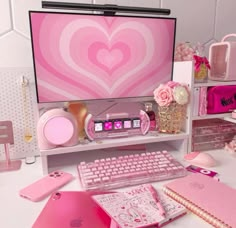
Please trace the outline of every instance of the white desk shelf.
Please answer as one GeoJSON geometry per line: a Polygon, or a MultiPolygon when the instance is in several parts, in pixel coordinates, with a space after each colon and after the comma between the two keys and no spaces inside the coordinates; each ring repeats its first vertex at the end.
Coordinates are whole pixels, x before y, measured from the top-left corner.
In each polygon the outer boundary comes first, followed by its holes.
{"type": "Polygon", "coordinates": [[[193,75],[194,71],[193,63],[191,61],[188,61],[184,62],[176,62],[175,65],[174,76],[174,80],[184,83],[188,83],[189,87],[191,91],[191,99],[188,112],[188,119],[186,123],[188,127],[189,134],[188,145],[188,152],[191,152],[192,146],[192,133],[191,135],[192,129],[192,122],[195,120],[209,119],[216,118],[223,118],[229,120],[231,116],[231,113],[210,114],[209,114],[202,116],[197,116],[193,115],[194,105],[194,88],[206,87],[217,86],[225,86],[236,85],[236,81],[217,81],[209,80],[205,82],[200,83],[196,83],[195,84],[193,75]]]}
{"type": "Polygon", "coordinates": [[[187,153],[191,151],[192,137],[192,121],[200,119],[223,118],[229,118],[231,114],[229,113],[218,114],[201,116],[193,116],[193,89],[198,87],[207,86],[228,85],[232,85],[236,84],[236,81],[213,81],[209,80],[204,83],[194,83],[194,78],[193,76],[194,72],[193,61],[187,61],[185,62],[175,62],[174,66],[173,77],[173,81],[187,84],[190,90],[190,102],[187,108],[187,116],[183,128],[183,132],[178,134],[161,134],[157,133],[154,135],[150,134],[143,136],[137,136],[122,138],[115,138],[90,142],[71,147],[59,147],[54,149],[48,150],[41,150],[41,154],[43,167],[43,172],[47,174],[49,169],[50,164],[48,161],[50,156],[55,158],[56,156],[77,153],[85,151],[89,151],[91,153],[96,150],[104,150],[110,148],[114,148],[131,145],[146,144],[160,143],[172,146],[176,151],[183,152],[187,153]]]}
{"type": "Polygon", "coordinates": [[[66,154],[77,153],[85,151],[89,151],[91,153],[94,151],[104,149],[115,148],[125,146],[148,144],[157,143],[167,143],[166,148],[170,146],[174,148],[177,151],[181,150],[182,151],[187,151],[187,144],[189,136],[187,133],[169,134],[152,134],[150,133],[144,136],[137,136],[118,138],[111,139],[107,139],[79,144],[75,146],[71,147],[58,147],[53,149],[47,150],[41,150],[41,154],[43,169],[44,174],[48,173],[50,166],[48,161],[50,156],[56,156],[66,154]]]}
{"type": "MultiPolygon", "coordinates": [[[[92,151],[100,150],[104,150],[110,148],[115,148],[123,146],[136,145],[144,144],[147,145],[155,143],[157,148],[159,144],[164,144],[164,149],[170,147],[174,148],[175,151],[186,153],[188,152],[188,144],[190,136],[192,119],[191,116],[191,109],[189,106],[187,109],[187,116],[181,133],[175,134],[162,134],[158,133],[136,136],[120,138],[115,138],[90,142],[81,144],[71,147],[59,147],[54,149],[46,150],[41,150],[40,152],[42,160],[43,172],[45,174],[49,172],[50,166],[50,158],[56,159],[57,156],[63,155],[65,164],[68,160],[66,156],[70,154],[81,154],[80,152],[86,151],[86,153],[99,154],[92,151]]],[[[192,62],[182,62],[180,64],[175,62],[174,69],[173,80],[182,83],[187,83],[191,90],[192,81],[192,77],[193,71],[192,62]]]]}
{"type": "Polygon", "coordinates": [[[207,86],[205,87],[215,86],[224,85],[222,86],[227,85],[235,85],[236,83],[236,81],[218,81],[208,80],[208,81],[200,83],[195,83],[194,85],[195,89],[197,87],[202,87],[207,86]]]}

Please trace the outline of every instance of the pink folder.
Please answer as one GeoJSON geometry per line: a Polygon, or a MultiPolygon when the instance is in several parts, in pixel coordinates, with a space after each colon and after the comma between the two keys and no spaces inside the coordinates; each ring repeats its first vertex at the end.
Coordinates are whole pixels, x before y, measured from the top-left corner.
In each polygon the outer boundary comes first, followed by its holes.
{"type": "Polygon", "coordinates": [[[234,189],[205,175],[195,173],[190,175],[183,178],[177,179],[165,185],[164,189],[163,189],[165,193],[183,205],[188,209],[202,218],[215,227],[232,227],[236,228],[236,218],[235,214],[236,208],[236,189],[234,189]]]}

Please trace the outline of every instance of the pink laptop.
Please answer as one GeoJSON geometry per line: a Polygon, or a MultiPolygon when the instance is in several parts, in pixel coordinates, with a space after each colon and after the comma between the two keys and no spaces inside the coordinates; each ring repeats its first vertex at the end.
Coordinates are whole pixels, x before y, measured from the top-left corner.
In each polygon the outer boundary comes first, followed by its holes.
{"type": "Polygon", "coordinates": [[[99,207],[91,197],[91,195],[104,194],[100,192],[95,193],[93,192],[71,191],[59,191],[52,194],[45,206],[38,217],[34,223],[32,227],[35,228],[96,228],[110,228],[111,220],[109,216],[99,207]]]}

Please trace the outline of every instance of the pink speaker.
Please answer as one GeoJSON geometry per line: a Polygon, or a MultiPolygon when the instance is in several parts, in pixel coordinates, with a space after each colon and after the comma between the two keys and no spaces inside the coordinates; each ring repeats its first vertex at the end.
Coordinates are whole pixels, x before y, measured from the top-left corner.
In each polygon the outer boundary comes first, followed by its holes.
{"type": "Polygon", "coordinates": [[[77,144],[78,142],[78,138],[77,123],[73,115],[70,113],[62,109],[56,108],[57,109],[52,109],[47,111],[40,116],[37,127],[38,141],[38,145],[40,149],[50,149],[54,148],[58,146],[73,146],[77,144]]]}

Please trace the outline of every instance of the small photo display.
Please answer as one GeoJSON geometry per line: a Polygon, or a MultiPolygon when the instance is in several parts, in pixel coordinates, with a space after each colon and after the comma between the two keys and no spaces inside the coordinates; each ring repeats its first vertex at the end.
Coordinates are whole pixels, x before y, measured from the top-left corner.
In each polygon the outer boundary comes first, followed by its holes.
{"type": "Polygon", "coordinates": [[[99,121],[100,122],[94,122],[94,128],[95,132],[99,132],[103,131],[103,122],[99,121]]]}
{"type": "Polygon", "coordinates": [[[114,123],[114,128],[115,130],[120,129],[122,129],[122,121],[120,120],[115,120],[114,123]]]}
{"type": "Polygon", "coordinates": [[[113,129],[113,125],[112,121],[105,121],[104,124],[104,130],[107,131],[112,130],[113,129]]]}
{"type": "Polygon", "coordinates": [[[141,120],[139,119],[133,119],[133,128],[140,128],[141,124],[141,120]]]}
{"type": "Polygon", "coordinates": [[[127,119],[123,121],[123,125],[125,129],[129,129],[132,128],[132,123],[131,119],[127,119]]]}

